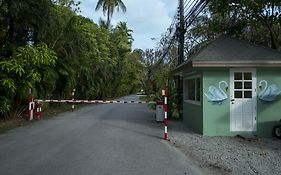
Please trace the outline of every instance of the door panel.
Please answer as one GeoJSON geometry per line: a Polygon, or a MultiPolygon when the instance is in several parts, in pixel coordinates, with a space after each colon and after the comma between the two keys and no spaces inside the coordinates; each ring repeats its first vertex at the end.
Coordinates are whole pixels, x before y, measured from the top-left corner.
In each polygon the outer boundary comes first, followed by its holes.
{"type": "Polygon", "coordinates": [[[231,69],[230,72],[230,131],[256,131],[256,69],[231,69]]]}

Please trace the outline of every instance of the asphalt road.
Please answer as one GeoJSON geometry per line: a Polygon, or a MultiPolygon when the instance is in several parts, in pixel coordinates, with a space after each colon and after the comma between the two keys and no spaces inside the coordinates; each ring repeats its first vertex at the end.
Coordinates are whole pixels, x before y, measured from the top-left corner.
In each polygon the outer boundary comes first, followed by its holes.
{"type": "MultiPolygon", "coordinates": [[[[203,174],[201,170],[181,153],[162,140],[163,132],[163,123],[156,123],[154,119],[155,111],[149,110],[146,104],[101,104],[99,105],[90,105],[78,110],[73,113],[69,112],[61,114],[53,119],[37,122],[31,125],[12,130],[4,134],[0,135],[0,174],[3,175],[133,175],[137,174],[142,175],[160,175],[165,174],[169,175],[182,174],[203,174]]],[[[122,100],[138,100],[137,96],[132,95],[122,98],[122,100]]]]}

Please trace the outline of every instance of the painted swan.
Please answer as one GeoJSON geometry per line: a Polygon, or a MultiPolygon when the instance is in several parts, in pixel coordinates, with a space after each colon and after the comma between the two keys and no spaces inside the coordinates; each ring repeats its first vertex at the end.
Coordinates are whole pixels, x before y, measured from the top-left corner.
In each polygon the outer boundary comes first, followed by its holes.
{"type": "Polygon", "coordinates": [[[218,88],[214,86],[209,86],[208,92],[203,94],[207,97],[208,101],[213,102],[221,102],[228,98],[227,94],[223,91],[221,87],[223,83],[225,86],[225,88],[228,88],[228,85],[226,81],[220,81],[219,84],[219,88],[218,88]]]}
{"type": "Polygon", "coordinates": [[[278,88],[276,84],[273,84],[268,87],[267,87],[268,85],[266,80],[261,80],[259,83],[259,87],[262,88],[262,84],[264,84],[265,85],[263,90],[260,92],[258,96],[260,100],[262,100],[267,102],[271,102],[277,99],[276,98],[276,97],[281,94],[281,91],[278,91],[278,88]]]}

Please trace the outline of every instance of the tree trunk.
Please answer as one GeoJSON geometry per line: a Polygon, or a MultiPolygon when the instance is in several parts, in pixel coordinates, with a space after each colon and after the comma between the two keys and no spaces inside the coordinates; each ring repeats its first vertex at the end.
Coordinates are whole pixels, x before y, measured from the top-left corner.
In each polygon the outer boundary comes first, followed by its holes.
{"type": "Polygon", "coordinates": [[[108,7],[107,14],[107,23],[106,23],[108,30],[110,27],[110,22],[111,24],[110,19],[110,9],[108,7]]]}
{"type": "MultiPolygon", "coordinates": [[[[9,43],[13,43],[14,41],[14,19],[13,15],[11,11],[12,2],[11,1],[7,1],[7,25],[8,23],[7,28],[7,32],[4,40],[5,44],[9,43]]],[[[8,57],[12,55],[12,50],[7,50],[5,56],[8,57]]]]}
{"type": "Polygon", "coordinates": [[[271,45],[272,49],[275,49],[276,51],[277,47],[277,43],[275,39],[273,30],[272,29],[272,24],[271,27],[268,23],[267,26],[270,33],[271,45]]]}

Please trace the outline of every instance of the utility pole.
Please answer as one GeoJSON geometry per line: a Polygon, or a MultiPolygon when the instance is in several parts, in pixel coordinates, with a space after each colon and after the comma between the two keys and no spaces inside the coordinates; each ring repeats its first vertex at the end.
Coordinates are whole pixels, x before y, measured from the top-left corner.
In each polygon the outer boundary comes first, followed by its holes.
{"type": "Polygon", "coordinates": [[[179,65],[184,62],[184,49],[185,33],[185,29],[184,12],[184,0],[179,0],[179,24],[178,33],[179,31],[178,36],[179,42],[178,57],[179,55],[178,60],[178,65],[179,65]]]}
{"type": "MultiPolygon", "coordinates": [[[[185,28],[184,9],[184,0],[179,0],[178,14],[179,22],[177,31],[178,33],[178,42],[179,40],[178,47],[178,65],[182,64],[184,61],[184,51],[185,33],[185,28]]],[[[179,118],[182,119],[183,117],[183,81],[182,76],[178,75],[177,78],[176,85],[177,83],[177,103],[179,115],[179,118]]]]}

